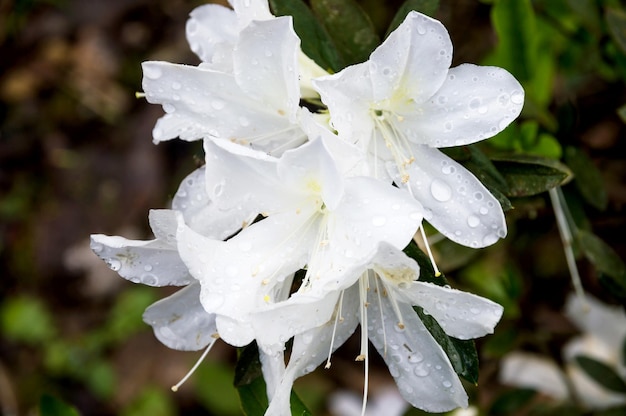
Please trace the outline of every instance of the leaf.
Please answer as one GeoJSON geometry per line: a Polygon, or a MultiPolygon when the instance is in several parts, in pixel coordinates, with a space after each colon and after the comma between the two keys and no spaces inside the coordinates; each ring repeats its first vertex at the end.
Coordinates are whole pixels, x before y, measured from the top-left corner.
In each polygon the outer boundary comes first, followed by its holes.
{"type": "Polygon", "coordinates": [[[504,177],[509,187],[506,197],[519,197],[535,195],[546,191],[550,189],[568,182],[571,178],[572,174],[568,167],[555,160],[546,158],[532,156],[510,155],[503,157],[492,157],[492,161],[498,170],[504,177]]]}
{"type": "Polygon", "coordinates": [[[604,181],[600,172],[590,158],[582,151],[569,145],[565,150],[565,161],[574,173],[575,177],[574,183],[586,202],[601,211],[605,210],[608,204],[608,196],[604,185],[604,181]]]}
{"type": "Polygon", "coordinates": [[[439,6],[439,0],[406,0],[398,10],[391,22],[385,36],[385,38],[402,23],[410,11],[416,11],[434,18],[439,6]]]}
{"type": "Polygon", "coordinates": [[[234,372],[231,366],[221,362],[212,362],[206,361],[199,367],[195,374],[197,381],[195,385],[196,396],[201,403],[209,410],[213,413],[221,415],[238,415],[242,412],[237,399],[238,395],[236,389],[230,382],[233,378],[234,372]]]}
{"type": "Polygon", "coordinates": [[[380,43],[380,39],[372,22],[355,0],[311,0],[311,7],[330,35],[345,65],[349,65],[366,61],[371,53],[380,43]]]}
{"type": "MultiPolygon", "coordinates": [[[[239,356],[235,370],[234,384],[237,389],[241,402],[243,413],[247,416],[264,416],[268,403],[266,388],[266,384],[263,378],[261,364],[258,355],[258,348],[255,341],[247,346],[239,349],[239,356]]],[[[290,398],[291,410],[292,415],[303,416],[310,416],[311,413],[297,395],[292,390],[290,398]]]]}
{"type": "Polygon", "coordinates": [[[606,9],[605,16],[606,22],[608,26],[611,35],[623,53],[626,53],[626,11],[619,9],[610,7],[606,9]]]}
{"type": "Polygon", "coordinates": [[[521,388],[504,392],[504,393],[497,397],[493,403],[489,412],[490,415],[510,415],[520,411],[523,407],[531,401],[536,394],[536,390],[525,388],[521,388]]]}
{"type": "Polygon", "coordinates": [[[461,340],[448,336],[433,317],[424,313],[423,309],[419,307],[414,307],[414,309],[435,340],[439,343],[448,357],[454,369],[457,374],[473,384],[477,384],[479,367],[477,351],[473,340],[461,340]]]}
{"type": "Polygon", "coordinates": [[[611,391],[621,393],[626,393],[626,383],[615,370],[605,364],[590,357],[579,355],[574,358],[575,361],[587,375],[591,377],[598,384],[611,391]]]}
{"type": "Polygon", "coordinates": [[[617,113],[623,123],[626,123],[626,104],[621,106],[617,109],[617,113]]]}
{"type": "Polygon", "coordinates": [[[40,411],[40,416],[79,416],[79,412],[72,406],[53,396],[46,394],[41,396],[39,405],[40,411]]]}
{"type": "Polygon", "coordinates": [[[610,276],[622,286],[626,288],[626,266],[616,252],[603,241],[595,235],[585,230],[579,230],[575,237],[584,254],[594,265],[599,271],[610,276]]]}
{"type": "Polygon", "coordinates": [[[8,339],[35,345],[50,341],[54,336],[56,327],[53,322],[51,315],[41,300],[37,298],[23,295],[6,299],[2,305],[0,311],[0,332],[8,339]]]}
{"type": "Polygon", "coordinates": [[[274,14],[278,16],[293,16],[294,28],[301,40],[301,47],[304,53],[324,69],[336,72],[342,69],[344,65],[329,35],[324,28],[311,11],[302,0],[270,0],[269,3],[274,14]]]}
{"type": "Polygon", "coordinates": [[[419,247],[416,242],[412,240],[403,251],[408,256],[416,261],[420,268],[420,273],[419,280],[422,281],[432,283],[441,286],[447,285],[447,281],[444,275],[436,276],[431,262],[428,256],[419,247]]]}

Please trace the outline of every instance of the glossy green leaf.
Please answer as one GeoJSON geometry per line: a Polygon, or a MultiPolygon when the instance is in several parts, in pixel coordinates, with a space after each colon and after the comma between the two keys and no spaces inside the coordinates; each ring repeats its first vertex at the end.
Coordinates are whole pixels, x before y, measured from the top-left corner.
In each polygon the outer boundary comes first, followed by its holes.
{"type": "Polygon", "coordinates": [[[389,27],[385,36],[386,37],[402,23],[410,11],[416,11],[434,18],[439,6],[439,0],[406,0],[398,10],[393,19],[389,27]]]}
{"type": "Polygon", "coordinates": [[[607,365],[590,357],[580,355],[575,357],[575,362],[581,367],[583,371],[597,383],[610,391],[621,393],[626,393],[626,383],[619,375],[616,371],[607,365]]]}
{"type": "Polygon", "coordinates": [[[416,261],[420,268],[420,273],[419,280],[422,281],[436,284],[440,286],[447,285],[447,281],[444,275],[435,276],[434,269],[430,260],[426,253],[423,252],[416,243],[412,240],[403,251],[408,256],[416,261]]]}
{"type": "Polygon", "coordinates": [[[552,159],[531,156],[511,155],[503,157],[492,158],[493,163],[505,179],[508,185],[509,189],[506,196],[511,197],[520,197],[534,195],[544,192],[550,189],[568,182],[571,178],[572,174],[568,167],[557,161],[552,159]]]}
{"type": "Polygon", "coordinates": [[[606,209],[608,202],[608,196],[604,185],[604,181],[600,172],[593,162],[584,152],[577,148],[571,146],[566,148],[565,153],[565,161],[575,175],[575,184],[585,201],[597,209],[602,211],[606,209]]]}
{"type": "MultiPolygon", "coordinates": [[[[237,389],[241,403],[243,413],[247,416],[264,416],[266,410],[268,406],[266,384],[263,378],[261,364],[258,355],[258,348],[255,342],[239,350],[239,356],[235,370],[234,384],[237,389]]],[[[311,413],[297,395],[292,390],[290,400],[292,415],[303,416],[309,416],[311,413]]]]}
{"type": "Polygon", "coordinates": [[[323,68],[335,72],[341,70],[345,65],[341,60],[336,48],[327,32],[311,11],[302,0],[270,0],[269,3],[274,14],[278,16],[293,16],[294,28],[301,40],[301,47],[305,54],[312,59],[323,68]]]}
{"type": "Polygon", "coordinates": [[[72,406],[68,404],[56,397],[46,394],[44,394],[40,399],[39,407],[40,411],[40,416],[79,416],[79,412],[72,406]]]}
{"type": "Polygon", "coordinates": [[[584,230],[579,230],[575,237],[584,254],[594,265],[599,271],[610,276],[615,280],[619,282],[621,286],[626,287],[626,267],[624,263],[616,252],[596,235],[584,230]]]}
{"type": "Polygon", "coordinates": [[[607,8],[605,15],[606,22],[608,26],[610,34],[621,50],[622,52],[626,54],[626,11],[621,9],[613,8],[607,8]]]}
{"type": "Polygon", "coordinates": [[[448,336],[437,322],[432,316],[425,313],[421,307],[413,307],[426,327],[434,338],[442,348],[448,357],[454,369],[457,374],[473,384],[477,384],[479,367],[478,356],[475,345],[474,340],[461,340],[448,336]]]}
{"type": "Polygon", "coordinates": [[[330,35],[342,59],[345,66],[366,61],[373,50],[380,44],[380,40],[371,21],[355,0],[310,0],[311,7],[330,35]]]}

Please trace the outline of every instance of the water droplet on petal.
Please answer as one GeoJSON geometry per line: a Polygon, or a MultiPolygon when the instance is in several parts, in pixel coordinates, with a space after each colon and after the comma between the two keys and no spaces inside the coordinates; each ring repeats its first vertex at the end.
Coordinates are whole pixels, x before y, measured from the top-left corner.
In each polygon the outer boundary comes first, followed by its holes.
{"type": "Polygon", "coordinates": [[[172,104],[168,103],[164,103],[163,106],[163,110],[167,113],[171,113],[175,112],[176,108],[172,104]]]}
{"type": "Polygon", "coordinates": [[[99,244],[92,244],[91,247],[92,251],[96,253],[98,253],[102,251],[103,250],[103,246],[102,245],[98,243],[99,244]]]}
{"type": "Polygon", "coordinates": [[[524,95],[522,91],[517,90],[512,92],[510,98],[511,102],[518,105],[523,104],[524,100],[524,95]]]}
{"type": "Polygon", "coordinates": [[[223,101],[219,100],[214,100],[211,102],[211,106],[216,110],[220,110],[224,108],[225,107],[225,103],[223,101]]]}
{"type": "Polygon", "coordinates": [[[145,274],[141,276],[141,282],[149,286],[153,286],[157,284],[157,278],[152,274],[145,274]]]}
{"type": "Polygon", "coordinates": [[[144,76],[150,79],[154,80],[159,79],[162,75],[162,71],[159,67],[151,65],[145,65],[143,69],[144,76]]]}
{"type": "Polygon", "coordinates": [[[493,244],[497,242],[498,240],[498,239],[497,235],[493,234],[489,234],[484,237],[482,242],[484,246],[488,246],[493,244]]]}
{"type": "Polygon", "coordinates": [[[180,90],[182,86],[181,85],[179,82],[174,81],[171,86],[172,88],[172,89],[176,90],[180,90]]]}
{"type": "Polygon", "coordinates": [[[479,309],[475,307],[472,307],[469,309],[472,314],[477,315],[481,312],[480,311],[479,309]]]}
{"type": "Polygon", "coordinates": [[[148,272],[152,271],[153,267],[150,265],[148,264],[144,266],[144,270],[147,272],[148,272]]]}
{"type": "Polygon", "coordinates": [[[438,201],[445,202],[451,199],[452,194],[452,190],[448,184],[438,179],[434,179],[431,184],[430,188],[432,196],[438,201]]]}
{"type": "Polygon", "coordinates": [[[418,352],[414,352],[413,354],[409,356],[409,361],[412,363],[418,363],[422,361],[423,361],[423,356],[422,354],[418,352]]]}
{"type": "Polygon", "coordinates": [[[118,271],[121,269],[122,265],[122,264],[119,260],[115,259],[108,259],[106,262],[109,268],[114,271],[118,271]]]}
{"type": "Polygon", "coordinates": [[[467,223],[469,227],[473,228],[477,227],[480,223],[480,219],[477,217],[473,215],[470,215],[467,219],[467,223]]]}
{"type": "Polygon", "coordinates": [[[453,385],[452,384],[450,381],[446,380],[445,379],[442,383],[442,384],[445,388],[449,388],[453,385]]]}
{"type": "Polygon", "coordinates": [[[479,108],[481,104],[481,100],[478,98],[474,98],[470,100],[469,104],[469,108],[473,110],[475,110],[479,108]]]}
{"type": "Polygon", "coordinates": [[[429,375],[429,370],[426,366],[422,365],[421,365],[414,367],[414,374],[419,377],[425,377],[429,375]]]}
{"type": "Polygon", "coordinates": [[[489,211],[488,208],[484,207],[480,207],[479,212],[482,215],[487,215],[489,211]]]}
{"type": "Polygon", "coordinates": [[[382,216],[376,216],[372,218],[372,225],[379,227],[385,225],[387,221],[387,218],[382,216]]]}

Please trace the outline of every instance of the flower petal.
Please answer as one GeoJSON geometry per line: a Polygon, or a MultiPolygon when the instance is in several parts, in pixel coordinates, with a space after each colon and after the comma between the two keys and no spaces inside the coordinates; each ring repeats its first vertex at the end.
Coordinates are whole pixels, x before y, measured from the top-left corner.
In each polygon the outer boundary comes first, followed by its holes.
{"type": "Polygon", "coordinates": [[[499,378],[502,383],[513,386],[533,389],[558,399],[565,400],[569,398],[568,387],[565,381],[564,375],[555,362],[541,356],[534,354],[519,352],[514,351],[504,356],[501,360],[499,378]]]}
{"type": "Polygon", "coordinates": [[[413,11],[409,13],[402,24],[395,30],[389,36],[372,54],[369,61],[374,101],[386,100],[394,97],[393,109],[402,108],[402,103],[398,103],[399,94],[407,100],[419,103],[424,102],[434,94],[444,82],[452,57],[452,44],[447,31],[440,22],[422,14],[413,11]]]}
{"type": "Polygon", "coordinates": [[[469,293],[450,288],[438,286],[430,283],[415,281],[408,287],[397,291],[397,297],[405,299],[407,303],[421,307],[429,314],[434,317],[445,332],[450,336],[464,340],[476,338],[492,333],[503,312],[502,306],[488,299],[469,293]]]}
{"type": "Polygon", "coordinates": [[[281,17],[263,21],[253,21],[241,32],[233,55],[234,73],[243,92],[250,95],[264,105],[259,107],[259,111],[274,111],[278,116],[288,118],[290,122],[295,122],[299,102],[298,65],[298,57],[300,40],[293,29],[291,17],[281,17]]]}
{"type": "Polygon", "coordinates": [[[197,281],[168,297],[162,299],[148,307],[143,315],[143,321],[152,326],[156,337],[167,347],[178,350],[193,351],[202,349],[217,339],[217,332],[215,320],[215,315],[209,314],[204,310],[199,300],[200,285],[197,281]]]}
{"type": "Polygon", "coordinates": [[[216,4],[208,4],[197,7],[190,13],[190,17],[186,24],[186,34],[188,42],[192,51],[204,62],[210,63],[214,61],[214,56],[217,50],[221,49],[221,45],[228,45],[231,50],[238,36],[237,17],[232,9],[216,4]]]}
{"type": "Polygon", "coordinates": [[[134,283],[140,283],[150,286],[183,286],[188,284],[193,280],[178,253],[176,246],[166,241],[158,240],[142,241],[130,240],[117,236],[99,235],[91,235],[91,247],[95,254],[107,263],[111,269],[115,271],[122,277],[134,283]]]}
{"type": "MultiPolygon", "coordinates": [[[[415,161],[405,168],[410,178],[408,183],[402,185],[410,187],[410,191],[415,198],[422,203],[425,209],[424,218],[449,239],[463,245],[475,248],[488,246],[495,243],[498,239],[506,236],[506,225],[503,211],[499,203],[474,175],[459,164],[438,150],[422,145],[414,145],[412,149],[415,161]]],[[[398,177],[395,182],[400,185],[402,181],[398,177]]]]}
{"type": "Polygon", "coordinates": [[[398,306],[406,328],[401,329],[396,325],[397,318],[388,296],[372,296],[367,299],[369,303],[367,313],[368,319],[367,326],[374,329],[368,331],[369,339],[386,362],[390,372],[394,378],[403,397],[415,407],[431,412],[445,412],[460,406],[467,407],[468,399],[461,383],[444,351],[431,335],[410,305],[399,301],[398,306]]]}
{"type": "Polygon", "coordinates": [[[524,90],[517,80],[508,72],[502,68],[464,64],[449,70],[446,80],[436,94],[425,103],[416,105],[410,112],[399,113],[405,117],[397,126],[404,131],[409,139],[415,143],[426,144],[432,147],[445,147],[465,145],[477,142],[493,136],[506,128],[521,112],[524,100],[524,90]]]}

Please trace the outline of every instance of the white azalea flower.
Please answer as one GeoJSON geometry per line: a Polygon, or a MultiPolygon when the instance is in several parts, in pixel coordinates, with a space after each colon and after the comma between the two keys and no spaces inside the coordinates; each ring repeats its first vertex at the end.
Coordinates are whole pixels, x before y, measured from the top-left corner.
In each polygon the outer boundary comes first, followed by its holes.
{"type": "Polygon", "coordinates": [[[425,219],[451,240],[470,247],[487,247],[506,235],[506,226],[501,206],[475,176],[436,148],[471,144],[493,136],[504,129],[521,111],[524,98],[523,88],[508,72],[500,68],[466,64],[450,69],[452,45],[445,27],[439,22],[416,12],[410,12],[406,19],[371,55],[367,62],[348,67],[338,73],[312,81],[330,112],[332,124],[341,138],[359,145],[368,154],[371,175],[393,179],[398,186],[405,187],[426,208],[425,219]]]}
{"type": "Polygon", "coordinates": [[[580,297],[571,294],[566,301],[565,313],[584,334],[569,341],[563,348],[563,355],[565,363],[565,372],[553,361],[540,355],[522,352],[513,352],[505,356],[501,363],[500,380],[506,384],[534,389],[560,401],[576,399],[589,409],[602,409],[626,403],[626,396],[607,390],[586,374],[575,361],[575,357],[583,355],[604,363],[615,370],[621,377],[626,377],[626,369],[622,360],[622,350],[626,334],[626,316],[622,308],[605,304],[586,293],[584,303],[580,297]]]}
{"type": "Polygon", "coordinates": [[[412,307],[417,305],[434,318],[448,335],[460,339],[472,339],[491,333],[502,315],[502,307],[492,301],[464,292],[419,281],[419,266],[396,247],[383,242],[365,261],[358,262],[339,280],[332,277],[318,281],[309,288],[301,289],[284,302],[276,304],[252,318],[271,332],[271,322],[282,322],[285,328],[296,328],[313,319],[313,310],[331,310],[332,316],[322,325],[295,336],[291,358],[266,415],[289,415],[289,393],[295,379],[312,371],[324,361],[330,366],[330,354],[353,333],[357,325],[361,323],[361,351],[356,360],[366,360],[366,395],[367,391],[368,339],[374,345],[387,364],[403,398],[416,407],[431,412],[441,412],[467,405],[467,395],[447,356],[426,328],[412,307]]]}
{"type": "MultiPolygon", "coordinates": [[[[324,139],[320,138],[285,153],[279,159],[226,142],[205,141],[207,164],[207,187],[213,201],[220,209],[231,210],[243,206],[264,214],[266,218],[246,228],[225,243],[207,239],[182,224],[178,232],[179,253],[193,275],[202,285],[201,300],[206,310],[217,315],[218,332],[225,341],[236,346],[246,345],[256,337],[260,347],[268,352],[282,350],[289,337],[280,331],[283,325],[272,324],[270,328],[257,328],[262,332],[270,331],[260,339],[251,323],[252,315],[271,304],[286,299],[289,294],[293,273],[306,266],[306,272],[301,287],[312,286],[322,276],[337,274],[370,253],[380,240],[403,248],[411,239],[421,221],[421,206],[403,191],[370,177],[344,177],[346,166],[335,162],[324,139]]],[[[320,313],[312,316],[308,326],[294,329],[300,332],[324,322],[329,318],[320,313]]]]}
{"type": "Polygon", "coordinates": [[[225,72],[208,68],[174,64],[163,62],[146,62],[142,64],[144,75],[142,83],[148,102],[162,104],[167,114],[158,120],[153,132],[154,143],[179,137],[189,141],[205,138],[220,138],[251,146],[277,155],[304,142],[307,137],[298,126],[299,99],[298,62],[299,40],[293,29],[291,17],[281,17],[263,21],[253,21],[239,33],[233,54],[233,72],[225,72]]]}

